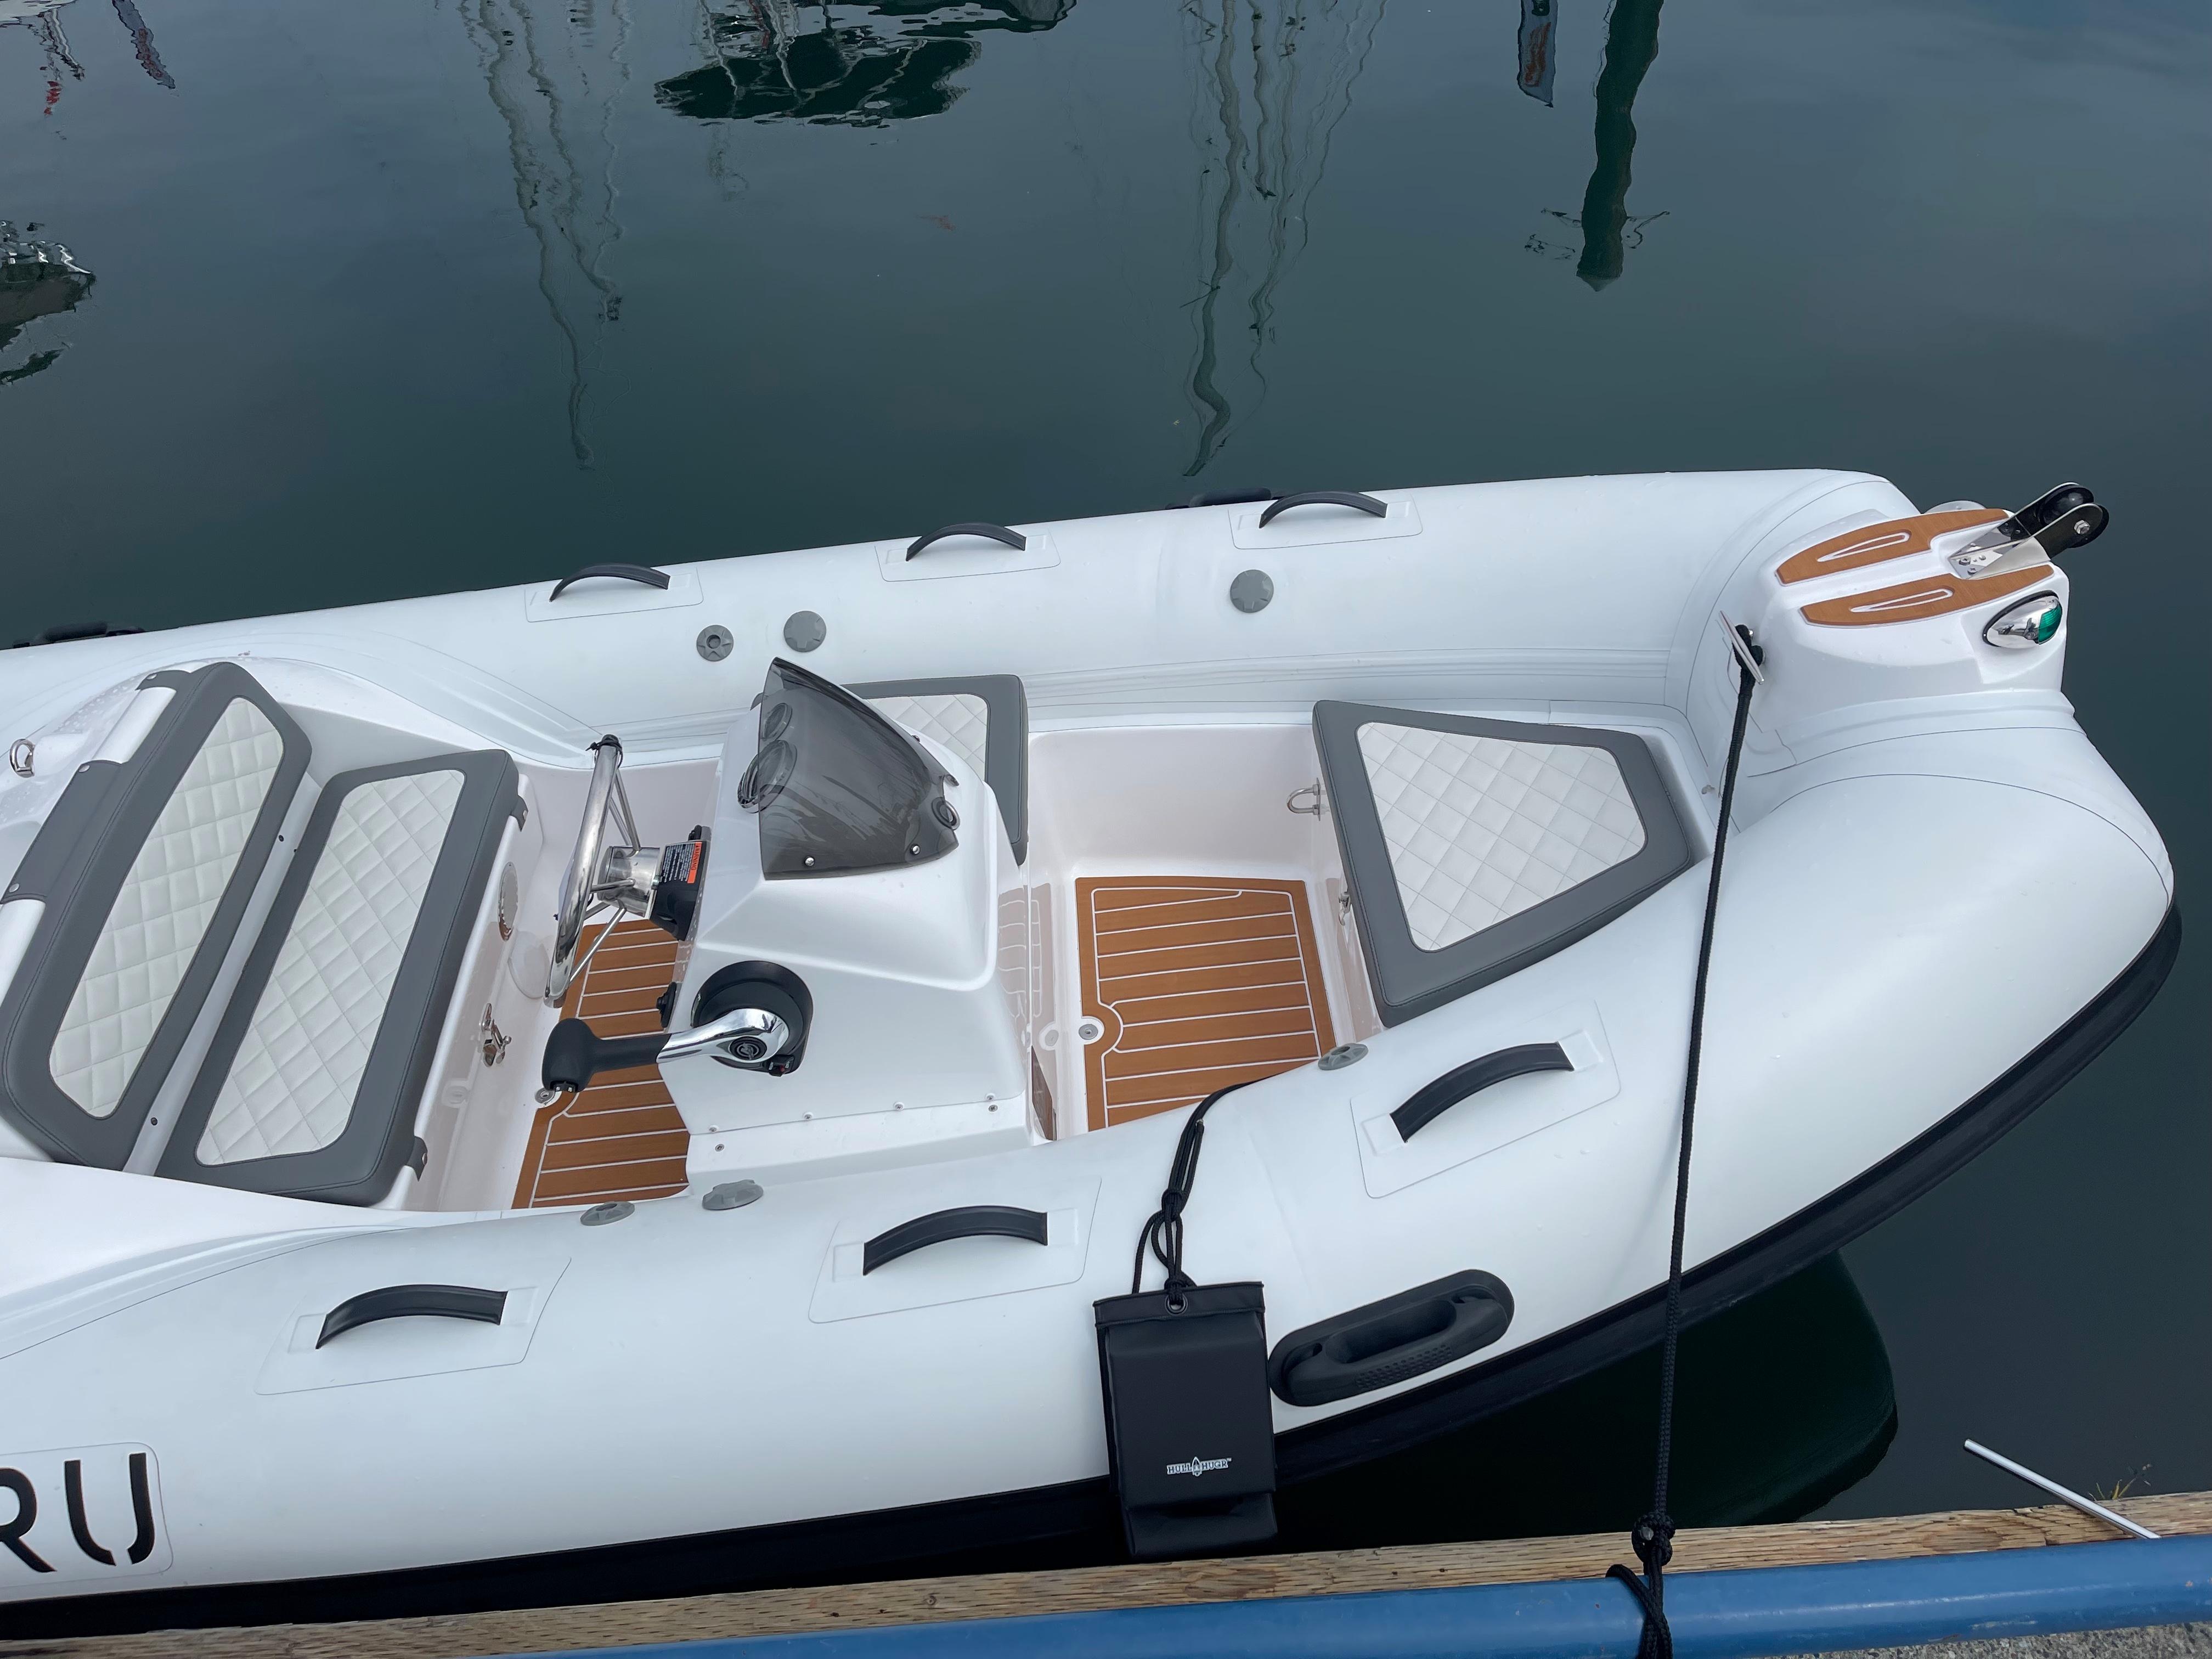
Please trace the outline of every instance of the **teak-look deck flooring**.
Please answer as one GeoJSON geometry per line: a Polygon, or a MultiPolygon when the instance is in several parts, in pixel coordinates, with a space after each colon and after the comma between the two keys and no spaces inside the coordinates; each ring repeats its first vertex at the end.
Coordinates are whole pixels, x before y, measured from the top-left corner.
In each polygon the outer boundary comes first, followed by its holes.
{"type": "Polygon", "coordinates": [[[1124,877],[1078,879],[1076,888],[1083,1012],[1105,1027],[1085,1055],[1088,1126],[1095,1130],[1186,1105],[1226,1085],[1263,1078],[1309,1062],[1335,1046],[1304,885],[1296,882],[1215,878],[1124,877]]]}
{"type": "MultiPolygon", "coordinates": [[[[526,1145],[514,1200],[516,1207],[560,1206],[662,1197],[684,1188],[688,1133],[656,1066],[603,1073],[581,1092],[564,1094],[538,1110],[526,1145]]],[[[563,1000],[562,1017],[581,1016],[599,1036],[629,1035],[660,1029],[655,1001],[673,977],[678,944],[662,930],[643,921],[624,920],[593,956],[563,1000]]]]}

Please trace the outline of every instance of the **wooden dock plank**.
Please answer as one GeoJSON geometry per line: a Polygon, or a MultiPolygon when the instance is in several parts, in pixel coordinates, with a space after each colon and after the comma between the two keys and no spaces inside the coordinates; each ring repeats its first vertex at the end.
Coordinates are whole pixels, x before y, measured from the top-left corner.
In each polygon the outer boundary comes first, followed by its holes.
{"type": "MultiPolygon", "coordinates": [[[[1598,1577],[1626,1550],[1623,1534],[1476,1542],[915,1580],[392,1620],[0,1642],[0,1659],[451,1659],[1044,1613],[1598,1577]]],[[[2112,1529],[2063,1506],[1682,1531],[1669,1573],[1887,1559],[2110,1540],[2112,1529]]],[[[2110,1506],[2165,1534],[2212,1534],[2212,1492],[2121,1499],[2110,1506]]]]}

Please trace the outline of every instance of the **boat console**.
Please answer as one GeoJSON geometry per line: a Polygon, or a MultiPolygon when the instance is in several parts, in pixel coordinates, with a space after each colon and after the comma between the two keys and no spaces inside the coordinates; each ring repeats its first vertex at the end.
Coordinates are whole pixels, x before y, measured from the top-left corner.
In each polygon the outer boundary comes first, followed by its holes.
{"type": "Polygon", "coordinates": [[[556,1026],[542,1066],[547,1090],[581,1090],[597,1074],[656,1063],[693,1139],[690,1169],[759,1168],[879,1153],[910,1158],[918,1145],[964,1152],[1030,1140],[1023,1000],[1001,970],[1001,915],[1026,914],[1024,890],[1006,824],[984,775],[957,749],[902,729],[854,693],[778,659],[760,698],[731,730],[718,769],[713,822],[670,848],[640,848],[611,835],[635,832],[619,778],[620,744],[611,737],[596,745],[594,783],[562,896],[547,998],[557,1003],[606,932],[585,939],[589,921],[610,910],[652,920],[679,941],[676,978],[660,1004],[666,1030],[603,1038],[574,1018],[556,1026]]]}

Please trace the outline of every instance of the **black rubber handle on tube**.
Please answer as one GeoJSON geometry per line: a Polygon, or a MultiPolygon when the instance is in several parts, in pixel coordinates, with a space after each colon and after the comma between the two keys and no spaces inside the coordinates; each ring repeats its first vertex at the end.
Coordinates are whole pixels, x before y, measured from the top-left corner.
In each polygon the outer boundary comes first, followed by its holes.
{"type": "Polygon", "coordinates": [[[1048,1243],[1048,1221],[1043,1212],[1013,1206],[987,1205],[959,1207],[931,1213],[896,1225],[867,1242],[863,1258],[864,1275],[914,1251],[951,1240],[972,1237],[1007,1237],[1043,1245],[1048,1243]]]}
{"type": "Polygon", "coordinates": [[[1410,1141],[1413,1135],[1451,1107],[1481,1091],[1509,1079],[1534,1073],[1575,1069],[1559,1042],[1519,1045],[1491,1053],[1449,1071],[1423,1087],[1390,1115],[1403,1140],[1410,1141]]]}
{"type": "Polygon", "coordinates": [[[1390,1386],[1445,1365],[1498,1341],[1512,1322],[1514,1300],[1504,1282],[1486,1272],[1467,1270],[1340,1314],[1293,1332],[1279,1342],[1267,1361],[1270,1385],[1278,1396],[1294,1405],[1316,1406],[1390,1386]]]}
{"type": "Polygon", "coordinates": [[[963,522],[947,526],[918,538],[908,546],[905,557],[910,561],[928,546],[939,540],[957,536],[973,536],[994,540],[1018,551],[1026,549],[1026,537],[1002,526],[982,522],[963,522]]]}
{"type": "Polygon", "coordinates": [[[609,578],[624,580],[665,590],[670,586],[670,576],[658,569],[630,563],[593,563],[578,570],[557,582],[548,597],[549,602],[558,599],[566,589],[581,580],[592,578],[609,578]]]}
{"type": "Polygon", "coordinates": [[[1279,514],[1291,508],[1312,505],[1339,505],[1355,508],[1371,516],[1386,517],[1389,509],[1386,503],[1374,497],[1354,491],[1322,489],[1295,493],[1278,498],[1259,516],[1258,526],[1263,529],[1279,514]]]}
{"type": "Polygon", "coordinates": [[[374,1322],[397,1317],[432,1316],[500,1324],[507,1291],[448,1285],[412,1284],[384,1287],[361,1293],[340,1304],[325,1316],[315,1346],[319,1348],[348,1331],[374,1322]]]}

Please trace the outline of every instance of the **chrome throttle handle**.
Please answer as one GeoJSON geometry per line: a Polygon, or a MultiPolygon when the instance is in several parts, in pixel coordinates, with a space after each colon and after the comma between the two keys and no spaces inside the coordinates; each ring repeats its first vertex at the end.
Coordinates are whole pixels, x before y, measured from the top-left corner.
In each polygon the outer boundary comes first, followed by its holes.
{"type": "Polygon", "coordinates": [[[712,1052],[718,1058],[743,1066],[760,1066],[783,1052],[789,1045],[791,1031],[784,1020],[773,1012],[751,1006],[733,1009],[700,1026],[670,1034],[659,1054],[664,1062],[694,1054],[712,1052]]]}

